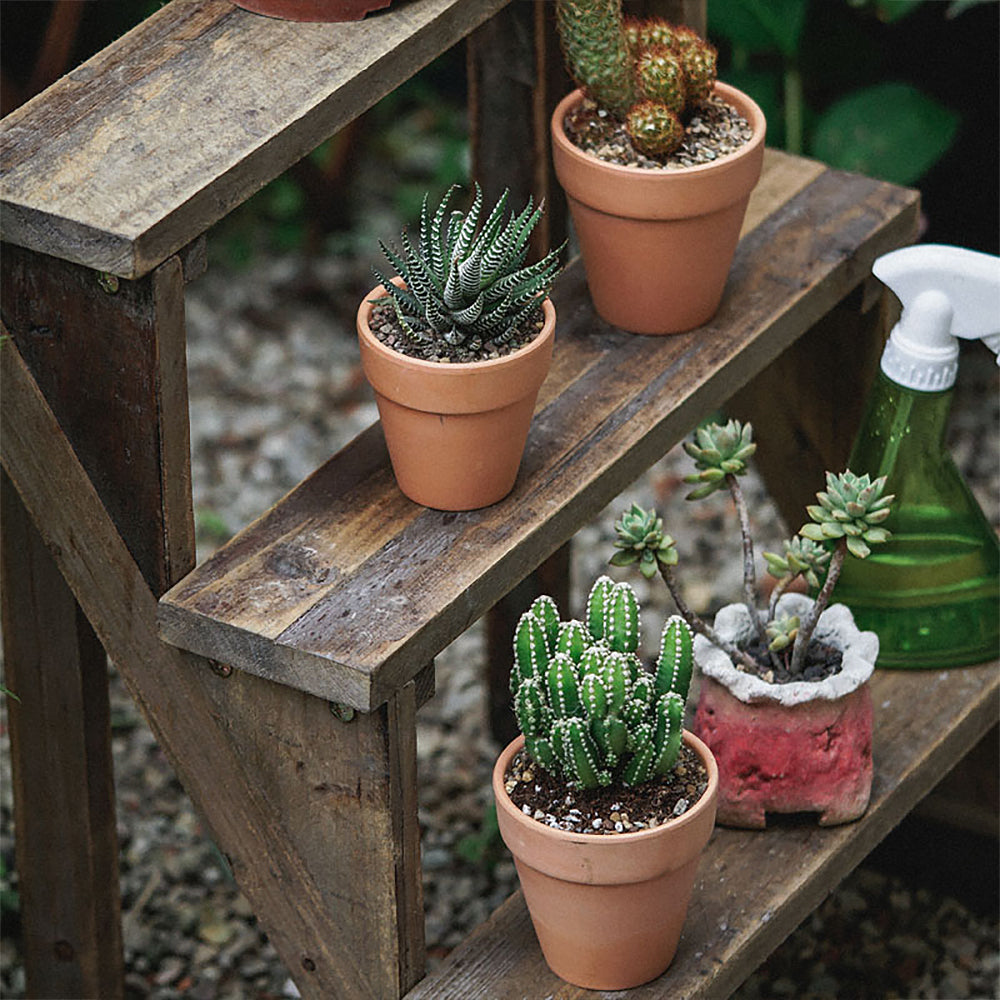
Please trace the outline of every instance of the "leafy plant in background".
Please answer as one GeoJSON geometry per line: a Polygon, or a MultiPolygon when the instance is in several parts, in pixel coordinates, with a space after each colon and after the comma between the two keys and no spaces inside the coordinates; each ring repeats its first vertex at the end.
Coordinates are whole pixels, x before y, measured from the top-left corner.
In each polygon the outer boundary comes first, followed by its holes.
{"type": "MultiPolygon", "coordinates": [[[[720,68],[720,76],[755,97],[769,120],[769,139],[794,153],[811,155],[836,168],[857,171],[898,184],[912,184],[924,175],[949,149],[958,131],[960,115],[910,82],[879,79],[885,66],[862,33],[859,18],[870,14],[891,27],[921,6],[923,0],[763,0],[713,0],[708,6],[710,36],[727,44],[731,64],[720,68]],[[810,94],[832,90],[840,94],[824,108],[812,107],[810,94]],[[872,76],[870,82],[858,84],[865,74],[872,76]]],[[[983,0],[957,0],[947,4],[946,18],[954,18],[983,0]]]]}

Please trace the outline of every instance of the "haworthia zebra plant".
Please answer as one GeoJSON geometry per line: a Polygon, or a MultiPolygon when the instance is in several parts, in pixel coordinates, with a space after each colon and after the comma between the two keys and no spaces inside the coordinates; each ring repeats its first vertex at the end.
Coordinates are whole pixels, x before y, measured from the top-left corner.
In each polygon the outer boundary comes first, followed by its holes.
{"type": "Polygon", "coordinates": [[[379,244],[387,259],[406,286],[398,289],[377,267],[373,272],[387,291],[403,331],[414,346],[428,348],[428,354],[449,356],[460,345],[465,353],[478,351],[486,341],[501,345],[509,340],[548,294],[559,269],[558,259],[561,248],[550,252],[534,264],[525,266],[529,240],[542,212],[541,207],[533,208],[532,199],[520,213],[506,212],[509,193],[505,191],[487,217],[482,221],[483,194],[477,183],[469,212],[446,211],[457,186],[451,186],[432,215],[424,196],[416,246],[404,229],[400,246],[379,244]]]}
{"type": "MultiPolygon", "coordinates": [[[[729,490],[739,516],[744,558],[744,597],[751,619],[758,624],[760,639],[766,644],[774,662],[778,653],[788,656],[787,665],[792,675],[802,671],[806,650],[821,613],[827,607],[846,555],[865,559],[871,546],[889,540],[890,533],[882,524],[890,515],[894,495],[885,494],[886,476],[872,480],[867,474],[858,476],[848,470],[838,475],[826,472],[826,490],[816,494],[819,504],[805,508],[811,520],[800,528],[798,536],[784,543],[784,554],[763,553],[770,571],[778,580],[767,609],[761,616],[757,610],[753,547],[745,501],[737,478],[747,471],[746,460],[755,452],[751,425],[732,420],[725,425],[710,423],[696,429],[693,441],[683,443],[686,451],[694,460],[697,471],[684,479],[695,486],[686,499],[702,499],[717,490],[729,490]],[[809,615],[801,621],[795,618],[775,620],[776,599],[800,575],[818,594],[809,615]]],[[[648,579],[659,571],[681,613],[690,626],[726,652],[741,667],[755,671],[758,665],[749,653],[725,641],[686,604],[673,572],[678,560],[674,539],[663,532],[663,519],[633,503],[616,524],[616,552],[609,561],[616,566],[636,564],[648,579]]]]}
{"type": "Polygon", "coordinates": [[[587,789],[619,782],[632,787],[672,770],[681,746],[684,708],[692,671],[692,633],[683,619],[676,615],[665,624],[654,674],[647,671],[639,660],[640,621],[638,601],[631,587],[602,576],[594,585],[588,598],[585,621],[561,621],[554,601],[548,596],[539,597],[520,618],[515,634],[511,687],[517,721],[524,735],[526,751],[542,767],[560,772],[573,784],[587,789]]]}

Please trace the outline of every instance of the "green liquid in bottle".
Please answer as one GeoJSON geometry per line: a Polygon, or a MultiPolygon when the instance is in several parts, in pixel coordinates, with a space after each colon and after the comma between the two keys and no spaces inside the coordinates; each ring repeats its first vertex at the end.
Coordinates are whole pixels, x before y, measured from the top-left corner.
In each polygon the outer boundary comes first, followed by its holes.
{"type": "Polygon", "coordinates": [[[888,476],[887,491],[896,495],[893,513],[885,524],[893,532],[889,542],[874,547],[866,560],[847,559],[832,598],[849,605],[860,628],[877,632],[880,640],[879,667],[936,668],[966,665],[996,658],[1000,649],[1000,543],[946,449],[943,441],[953,391],[923,392],[902,387],[880,373],[847,466],[855,473],[888,476]]]}

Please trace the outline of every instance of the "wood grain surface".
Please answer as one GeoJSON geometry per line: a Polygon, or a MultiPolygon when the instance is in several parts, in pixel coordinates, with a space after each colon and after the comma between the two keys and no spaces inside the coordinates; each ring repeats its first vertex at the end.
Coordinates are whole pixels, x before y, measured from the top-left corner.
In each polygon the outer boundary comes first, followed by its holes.
{"type": "Polygon", "coordinates": [[[542,387],[518,482],[507,500],[484,510],[460,514],[424,510],[405,499],[393,482],[379,425],[373,426],[173,589],[160,601],[160,634],[169,642],[282,683],[370,711],[568,539],[709,412],[761,371],[865,279],[876,256],[913,239],[918,199],[916,192],[822,168],[811,162],[771,153],[760,202],[752,208],[753,225],[738,248],[725,298],[714,321],[687,335],[642,338],[612,328],[594,316],[579,261],[566,269],[553,294],[559,319],[553,368],[542,387]],[[780,187],[770,185],[770,170],[782,174],[780,187]]]}
{"type": "Polygon", "coordinates": [[[397,0],[390,9],[357,22],[326,24],[288,22],[249,13],[224,0],[174,0],[0,122],[0,239],[127,278],[141,276],[202,233],[231,210],[500,9],[508,0],[397,0]]]}

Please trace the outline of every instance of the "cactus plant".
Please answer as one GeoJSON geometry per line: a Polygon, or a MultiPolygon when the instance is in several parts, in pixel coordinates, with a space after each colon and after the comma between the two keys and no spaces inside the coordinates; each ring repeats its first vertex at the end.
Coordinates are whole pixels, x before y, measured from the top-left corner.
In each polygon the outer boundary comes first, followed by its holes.
{"type": "MultiPolygon", "coordinates": [[[[767,610],[758,614],[753,548],[746,505],[737,477],[747,472],[746,460],[755,452],[751,425],[732,420],[725,425],[711,423],[697,429],[693,441],[683,443],[686,451],[695,461],[696,471],[684,479],[695,486],[686,499],[701,499],[720,489],[728,489],[738,512],[744,558],[744,601],[775,667],[781,653],[792,676],[801,674],[808,645],[820,616],[827,606],[846,557],[866,558],[872,546],[886,541],[892,536],[882,523],[889,517],[894,496],[885,493],[886,477],[857,476],[848,470],[838,475],[826,472],[826,490],[817,493],[818,504],[805,508],[811,520],[800,528],[798,536],[784,543],[784,554],[763,553],[770,572],[778,581],[767,610]],[[809,613],[803,618],[776,619],[777,596],[799,577],[819,592],[809,613]]],[[[739,668],[757,672],[759,664],[748,652],[724,640],[686,604],[674,572],[679,559],[673,539],[663,532],[662,518],[634,503],[615,525],[617,551],[609,562],[620,567],[636,564],[648,579],[658,570],[685,621],[731,657],[739,668]]]]}
{"type": "Polygon", "coordinates": [[[682,143],[685,122],[698,102],[711,95],[716,76],[716,50],[689,28],[674,26],[661,19],[638,20],[623,17],[621,0],[556,0],[557,23],[563,52],[569,74],[600,107],[623,122],[635,147],[650,157],[665,157],[682,143]]]}
{"type": "Polygon", "coordinates": [[[404,229],[399,246],[379,242],[384,255],[406,286],[400,289],[377,268],[373,269],[391,301],[400,326],[408,340],[428,356],[455,356],[455,349],[461,347],[464,354],[478,351],[484,343],[502,344],[510,340],[548,294],[559,269],[560,246],[532,265],[524,266],[529,238],[541,215],[542,207],[533,208],[531,198],[519,215],[512,212],[505,218],[509,194],[506,190],[482,223],[482,192],[477,183],[469,212],[452,211],[446,220],[448,205],[457,186],[451,186],[432,215],[426,194],[423,201],[416,247],[404,229]]]}
{"type": "Polygon", "coordinates": [[[654,673],[647,672],[639,659],[640,613],[635,593],[627,583],[615,583],[603,575],[590,590],[584,621],[560,621],[555,603],[547,595],[538,598],[520,618],[515,633],[511,685],[515,713],[529,755],[541,767],[560,772],[574,787],[595,788],[618,781],[633,787],[672,770],[681,746],[684,707],[692,672],[692,635],[682,617],[674,615],[664,626],[654,673]]]}

